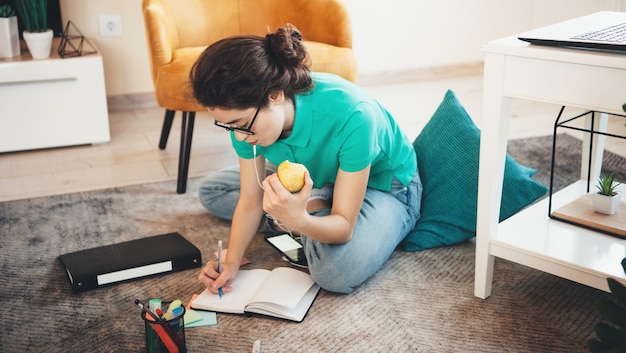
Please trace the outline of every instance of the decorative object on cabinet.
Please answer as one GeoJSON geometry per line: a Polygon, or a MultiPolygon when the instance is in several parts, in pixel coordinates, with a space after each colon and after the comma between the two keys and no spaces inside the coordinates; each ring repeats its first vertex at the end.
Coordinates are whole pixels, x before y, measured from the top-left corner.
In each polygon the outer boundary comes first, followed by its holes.
{"type": "Polygon", "coordinates": [[[615,173],[609,174],[601,174],[596,185],[598,192],[593,195],[593,207],[595,211],[603,214],[614,215],[621,201],[621,193],[617,189],[620,183],[615,180],[615,173]]]}
{"type": "Polygon", "coordinates": [[[16,17],[14,9],[9,4],[0,5],[0,58],[9,58],[21,55],[19,41],[19,33],[17,17],[16,17]]]}
{"type": "Polygon", "coordinates": [[[53,30],[48,28],[47,21],[47,0],[21,0],[16,2],[18,14],[22,21],[25,27],[23,34],[24,39],[31,55],[35,59],[40,59],[49,58],[52,46],[53,30]]]}
{"type": "Polygon", "coordinates": [[[61,58],[72,57],[93,54],[97,52],[94,47],[76,26],[70,21],[68,21],[63,33],[60,44],[58,48],[58,53],[61,58]],[[89,49],[84,50],[84,44],[87,43],[89,49]]]}
{"type": "Polygon", "coordinates": [[[6,18],[13,17],[15,16],[15,12],[12,7],[8,4],[2,4],[4,5],[0,5],[0,18],[6,18]]]}

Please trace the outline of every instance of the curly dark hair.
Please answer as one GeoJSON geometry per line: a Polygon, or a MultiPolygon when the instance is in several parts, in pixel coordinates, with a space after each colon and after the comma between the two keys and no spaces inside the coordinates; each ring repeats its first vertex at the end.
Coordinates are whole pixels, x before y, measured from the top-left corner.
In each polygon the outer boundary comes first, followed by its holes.
{"type": "Polygon", "coordinates": [[[309,69],[310,57],[302,41],[302,35],[295,26],[289,24],[273,33],[268,34],[264,37],[249,35],[236,36],[219,40],[205,49],[191,69],[189,77],[194,97],[201,105],[226,109],[244,109],[266,105],[269,94],[276,91],[284,91],[286,97],[292,100],[295,94],[306,92],[312,88],[313,84],[309,69]]]}

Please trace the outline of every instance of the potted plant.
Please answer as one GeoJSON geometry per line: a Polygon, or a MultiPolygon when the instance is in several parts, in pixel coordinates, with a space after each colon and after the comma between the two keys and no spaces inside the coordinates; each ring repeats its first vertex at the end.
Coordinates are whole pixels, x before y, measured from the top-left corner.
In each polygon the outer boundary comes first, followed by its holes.
{"type": "MultiPolygon", "coordinates": [[[[605,321],[598,323],[593,327],[596,334],[596,338],[588,340],[588,347],[592,353],[621,352],[626,351],[626,286],[614,278],[608,278],[607,281],[613,300],[599,300],[594,303],[595,307],[600,313],[604,317],[605,321]]],[[[626,258],[624,258],[621,263],[623,270],[626,271],[626,258]]]]}
{"type": "Polygon", "coordinates": [[[19,34],[17,17],[16,17],[14,9],[9,4],[5,4],[0,6],[0,58],[8,58],[20,55],[20,51],[19,34]]]}
{"type": "Polygon", "coordinates": [[[615,180],[615,173],[609,174],[601,174],[596,185],[598,192],[593,195],[592,201],[594,210],[597,212],[610,215],[615,214],[621,200],[621,194],[617,189],[620,183],[615,180]]]}
{"type": "Polygon", "coordinates": [[[53,33],[51,29],[47,28],[47,0],[14,0],[16,5],[19,16],[25,28],[23,36],[31,55],[35,59],[39,59],[46,58],[50,56],[53,33]]]}

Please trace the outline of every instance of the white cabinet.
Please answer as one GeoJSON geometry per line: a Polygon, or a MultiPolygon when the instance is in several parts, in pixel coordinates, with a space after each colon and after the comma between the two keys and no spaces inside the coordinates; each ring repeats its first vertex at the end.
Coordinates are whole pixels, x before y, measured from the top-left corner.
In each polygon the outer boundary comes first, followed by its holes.
{"type": "Polygon", "coordinates": [[[33,60],[27,50],[22,47],[22,56],[0,60],[0,152],[16,151],[75,145],[104,143],[110,141],[110,136],[102,57],[99,53],[63,59],[56,53],[60,40],[55,38],[50,59],[33,60]]]}

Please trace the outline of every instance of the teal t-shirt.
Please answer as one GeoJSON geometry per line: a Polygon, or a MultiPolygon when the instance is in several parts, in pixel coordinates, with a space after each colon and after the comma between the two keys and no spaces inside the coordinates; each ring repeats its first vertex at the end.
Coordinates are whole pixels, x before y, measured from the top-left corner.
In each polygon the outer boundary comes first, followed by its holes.
{"type": "MultiPolygon", "coordinates": [[[[306,93],[296,95],[294,125],[290,137],[278,140],[270,146],[257,146],[257,153],[276,165],[285,160],[305,164],[314,182],[314,187],[319,188],[328,183],[335,183],[338,169],[348,172],[357,172],[371,165],[368,187],[389,191],[393,177],[408,186],[417,169],[415,152],[410,141],[400,129],[390,113],[385,109],[365,90],[356,85],[333,74],[321,73],[312,73],[314,88],[306,93]]],[[[253,157],[252,145],[244,141],[237,141],[231,131],[231,139],[236,152],[240,157],[248,159],[253,157]]]]}

